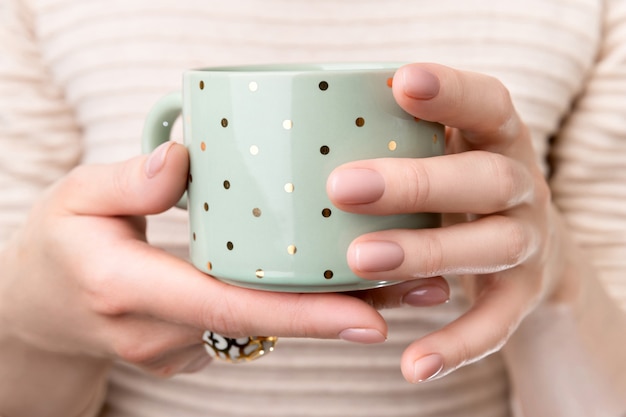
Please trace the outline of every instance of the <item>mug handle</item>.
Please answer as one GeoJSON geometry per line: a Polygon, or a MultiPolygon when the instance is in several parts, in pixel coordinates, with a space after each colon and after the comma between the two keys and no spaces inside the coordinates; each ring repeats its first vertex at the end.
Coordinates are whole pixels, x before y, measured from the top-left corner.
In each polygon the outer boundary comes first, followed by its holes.
{"type": "MultiPolygon", "coordinates": [[[[180,92],[173,92],[164,96],[158,100],[149,112],[146,118],[142,135],[142,153],[149,153],[162,144],[170,140],[171,130],[174,123],[180,115],[182,111],[182,96],[180,92]]],[[[186,192],[176,204],[176,207],[187,209],[187,194],[186,192]]]]}

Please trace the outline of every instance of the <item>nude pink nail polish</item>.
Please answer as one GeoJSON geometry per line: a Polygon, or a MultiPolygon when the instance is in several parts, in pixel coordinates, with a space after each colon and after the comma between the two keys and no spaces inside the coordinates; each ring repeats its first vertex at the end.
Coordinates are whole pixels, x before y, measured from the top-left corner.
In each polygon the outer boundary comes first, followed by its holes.
{"type": "Polygon", "coordinates": [[[403,83],[404,83],[403,88],[405,94],[412,98],[420,100],[425,100],[433,98],[439,93],[440,87],[439,79],[433,74],[419,67],[413,66],[402,67],[403,83]]]}
{"type": "Polygon", "coordinates": [[[357,270],[365,272],[376,272],[389,271],[397,268],[404,262],[404,250],[397,244],[393,242],[383,241],[369,241],[367,242],[359,242],[349,251],[349,261],[357,270]]]}
{"type": "Polygon", "coordinates": [[[439,375],[444,368],[443,357],[439,354],[430,354],[419,359],[414,363],[413,382],[416,383],[425,382],[433,379],[439,375]]]}
{"type": "Polygon", "coordinates": [[[364,204],[374,202],[381,198],[384,192],[385,186],[384,178],[376,171],[368,169],[343,169],[333,173],[329,179],[329,193],[333,199],[342,204],[364,204]]]}
{"type": "Polygon", "coordinates": [[[402,300],[404,304],[416,307],[422,307],[433,306],[445,303],[449,301],[449,293],[439,286],[435,285],[425,285],[415,289],[404,296],[402,300]]]}
{"type": "Polygon", "coordinates": [[[340,339],[351,342],[355,343],[368,344],[381,343],[386,341],[386,337],[378,331],[373,329],[359,328],[353,329],[347,329],[342,331],[339,335],[340,339]]]}
{"type": "Polygon", "coordinates": [[[160,145],[155,149],[151,153],[145,163],[145,173],[148,178],[153,178],[162,168],[164,166],[168,151],[175,144],[171,140],[160,145]]]}

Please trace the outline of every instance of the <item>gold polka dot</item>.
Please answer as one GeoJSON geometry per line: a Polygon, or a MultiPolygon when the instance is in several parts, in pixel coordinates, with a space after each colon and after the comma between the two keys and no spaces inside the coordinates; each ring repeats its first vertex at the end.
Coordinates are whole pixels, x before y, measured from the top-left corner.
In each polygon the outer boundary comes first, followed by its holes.
{"type": "Polygon", "coordinates": [[[203,142],[201,142],[200,147],[202,151],[205,151],[206,149],[206,144],[203,140],[203,142]]]}
{"type": "Polygon", "coordinates": [[[192,235],[193,240],[196,241],[196,234],[195,231],[192,235]]]}
{"type": "Polygon", "coordinates": [[[264,278],[265,274],[263,270],[261,269],[257,269],[256,272],[256,277],[260,279],[264,278]]]}
{"type": "Polygon", "coordinates": [[[397,142],[392,140],[388,144],[388,149],[391,151],[395,151],[397,148],[397,142]]]}
{"type": "Polygon", "coordinates": [[[261,209],[259,208],[254,208],[252,211],[253,216],[256,217],[260,217],[262,213],[261,209]]]}
{"type": "Polygon", "coordinates": [[[199,87],[202,91],[204,89],[205,85],[204,81],[201,80],[199,83],[199,87]]]}
{"type": "Polygon", "coordinates": [[[192,174],[189,174],[188,179],[189,183],[192,183],[193,181],[193,179],[192,174]]]}
{"type": "Polygon", "coordinates": [[[332,279],[334,275],[333,271],[329,270],[326,270],[324,273],[324,278],[327,279],[332,279]]]}
{"type": "Polygon", "coordinates": [[[387,81],[387,86],[390,88],[394,87],[393,86],[393,78],[388,78],[387,81]]]}
{"type": "Polygon", "coordinates": [[[332,212],[331,209],[327,208],[324,208],[322,211],[322,213],[323,217],[327,218],[331,216],[332,212]]]}
{"type": "Polygon", "coordinates": [[[228,190],[228,188],[229,190],[231,185],[230,182],[228,180],[225,180],[223,183],[223,187],[228,190]]]}
{"type": "Polygon", "coordinates": [[[211,262],[208,262],[207,265],[207,270],[210,271],[213,269],[213,266],[211,262]]]}
{"type": "Polygon", "coordinates": [[[438,140],[438,135],[435,133],[433,136],[433,144],[437,144],[438,140]]]}
{"type": "Polygon", "coordinates": [[[290,193],[294,192],[295,188],[294,184],[290,183],[286,183],[284,187],[285,192],[290,193]]]}
{"type": "Polygon", "coordinates": [[[230,242],[227,242],[226,246],[228,250],[233,250],[234,246],[232,242],[228,241],[230,242]]]}
{"type": "Polygon", "coordinates": [[[248,87],[251,92],[256,92],[258,89],[258,83],[253,81],[249,83],[248,87]]]}
{"type": "Polygon", "coordinates": [[[284,120],[282,125],[285,130],[291,130],[293,127],[293,121],[291,120],[284,120]]]}
{"type": "Polygon", "coordinates": [[[221,122],[221,126],[225,128],[228,127],[229,123],[228,119],[224,118],[222,118],[220,124],[221,122]]]}
{"type": "Polygon", "coordinates": [[[297,247],[294,245],[289,245],[287,249],[288,254],[292,255],[296,254],[297,250],[297,247]]]}
{"type": "Polygon", "coordinates": [[[365,123],[365,119],[361,117],[358,117],[355,121],[356,126],[359,127],[363,127],[365,123]]]}
{"type": "Polygon", "coordinates": [[[209,211],[209,207],[208,203],[205,202],[203,206],[205,211],[209,212],[207,211],[209,211]]]}
{"type": "Polygon", "coordinates": [[[255,155],[254,156],[258,155],[259,151],[259,150],[258,146],[254,145],[252,145],[249,150],[251,155],[255,155]]]}
{"type": "Polygon", "coordinates": [[[323,155],[328,155],[330,152],[330,148],[327,146],[325,145],[320,148],[320,153],[323,155]]]}
{"type": "Polygon", "coordinates": [[[319,89],[323,91],[326,91],[329,87],[329,86],[328,82],[325,81],[321,81],[319,84],[319,89]]]}

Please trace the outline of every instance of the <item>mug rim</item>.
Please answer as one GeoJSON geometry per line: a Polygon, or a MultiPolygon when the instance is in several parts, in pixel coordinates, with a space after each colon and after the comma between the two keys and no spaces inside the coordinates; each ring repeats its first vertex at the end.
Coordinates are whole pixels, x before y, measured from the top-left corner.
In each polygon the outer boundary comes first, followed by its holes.
{"type": "Polygon", "coordinates": [[[204,74],[209,73],[232,74],[257,73],[270,74],[268,73],[283,74],[306,73],[338,73],[361,72],[394,71],[408,63],[400,62],[373,62],[332,62],[310,63],[286,63],[233,65],[209,67],[204,67],[188,70],[187,73],[195,73],[204,74]]]}

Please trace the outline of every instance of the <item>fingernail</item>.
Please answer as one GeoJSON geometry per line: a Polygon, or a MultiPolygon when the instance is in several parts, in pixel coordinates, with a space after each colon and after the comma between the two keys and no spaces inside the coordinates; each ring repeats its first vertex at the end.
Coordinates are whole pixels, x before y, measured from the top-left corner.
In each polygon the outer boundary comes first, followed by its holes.
{"type": "Polygon", "coordinates": [[[381,198],[384,192],[385,186],[384,178],[377,172],[369,169],[345,169],[334,172],[329,179],[329,191],[333,198],[337,201],[344,204],[362,204],[374,202],[381,198]]]}
{"type": "Polygon", "coordinates": [[[411,98],[424,100],[434,98],[439,93],[440,87],[440,81],[435,75],[417,66],[410,65],[402,68],[403,82],[403,89],[405,94],[411,98]]]}
{"type": "Polygon", "coordinates": [[[339,338],[345,341],[364,344],[370,344],[381,343],[386,341],[386,337],[381,333],[377,330],[373,329],[359,328],[353,328],[344,330],[339,334],[339,338]]]}
{"type": "Polygon", "coordinates": [[[415,289],[405,295],[402,300],[404,304],[411,306],[418,307],[434,306],[445,303],[449,301],[449,293],[439,286],[435,285],[426,285],[415,289]]]}
{"type": "Polygon", "coordinates": [[[424,382],[434,379],[443,369],[444,366],[443,361],[443,357],[439,354],[431,354],[421,358],[414,363],[413,382],[417,383],[424,382]]]}
{"type": "Polygon", "coordinates": [[[389,271],[397,268],[404,262],[404,250],[397,244],[393,242],[383,241],[369,241],[358,243],[351,248],[348,255],[350,264],[354,266],[357,270],[365,272],[376,272],[389,271]]]}
{"type": "Polygon", "coordinates": [[[174,142],[169,141],[160,145],[152,151],[152,152],[145,163],[145,173],[148,178],[152,178],[157,175],[164,165],[169,149],[173,146],[174,142]]]}

